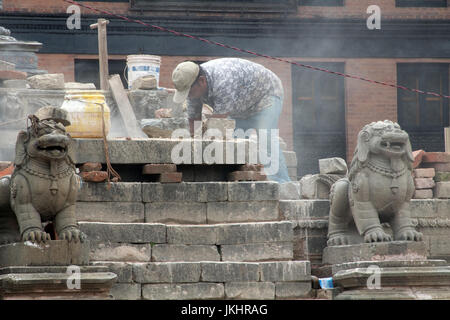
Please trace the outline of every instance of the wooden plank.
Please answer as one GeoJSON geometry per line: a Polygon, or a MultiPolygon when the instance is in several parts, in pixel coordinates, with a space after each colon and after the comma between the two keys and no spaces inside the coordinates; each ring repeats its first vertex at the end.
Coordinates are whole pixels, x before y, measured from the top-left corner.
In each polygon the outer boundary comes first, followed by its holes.
{"type": "Polygon", "coordinates": [[[90,29],[98,29],[98,36],[99,58],[99,66],[100,82],[100,86],[101,90],[105,90],[105,91],[109,90],[108,77],[109,73],[108,60],[107,37],[106,26],[110,21],[103,19],[98,19],[98,23],[90,25],[90,29]]]}
{"type": "Polygon", "coordinates": [[[450,127],[445,127],[444,129],[445,145],[445,152],[450,152],[450,127]]]}
{"type": "Polygon", "coordinates": [[[117,75],[112,75],[109,79],[109,84],[114,98],[117,104],[120,113],[122,117],[127,135],[132,138],[147,138],[147,135],[138,127],[137,120],[127,94],[123,86],[120,76],[116,74],[117,75]]]}

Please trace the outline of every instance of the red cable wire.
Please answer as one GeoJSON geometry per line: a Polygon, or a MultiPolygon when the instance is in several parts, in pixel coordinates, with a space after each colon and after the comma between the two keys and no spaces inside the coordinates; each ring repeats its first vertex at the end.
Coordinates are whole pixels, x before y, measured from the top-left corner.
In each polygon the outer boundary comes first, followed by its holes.
{"type": "Polygon", "coordinates": [[[101,13],[119,18],[126,21],[140,24],[150,28],[158,29],[158,30],[174,34],[178,36],[182,36],[219,46],[225,48],[231,49],[236,51],[282,62],[287,63],[301,67],[333,74],[340,76],[349,78],[392,87],[421,94],[432,95],[438,97],[450,99],[450,96],[437,93],[410,88],[395,84],[390,84],[385,82],[368,79],[361,77],[333,71],[326,69],[290,61],[258,53],[224,44],[211,40],[194,36],[169,29],[160,26],[148,24],[140,20],[130,18],[117,14],[112,13],[102,9],[95,8],[86,4],[81,4],[72,0],[61,0],[63,1],[101,13]]]}

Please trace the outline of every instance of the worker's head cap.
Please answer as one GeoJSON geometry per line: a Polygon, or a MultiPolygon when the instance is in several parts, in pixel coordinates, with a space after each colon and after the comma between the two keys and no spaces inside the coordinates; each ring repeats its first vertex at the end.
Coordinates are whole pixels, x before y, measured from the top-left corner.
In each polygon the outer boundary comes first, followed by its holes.
{"type": "Polygon", "coordinates": [[[181,103],[185,101],[189,94],[190,89],[192,85],[195,81],[199,73],[199,67],[196,63],[188,61],[189,62],[184,62],[179,64],[174,70],[172,74],[172,80],[176,90],[173,100],[176,103],[181,103]]]}

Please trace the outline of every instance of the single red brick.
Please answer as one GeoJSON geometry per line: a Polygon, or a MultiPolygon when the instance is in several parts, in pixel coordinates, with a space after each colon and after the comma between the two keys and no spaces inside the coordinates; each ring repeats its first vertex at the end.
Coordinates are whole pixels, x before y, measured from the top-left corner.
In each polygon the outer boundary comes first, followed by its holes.
{"type": "Polygon", "coordinates": [[[235,171],[228,174],[228,180],[231,181],[265,181],[267,180],[267,176],[259,172],[255,171],[235,171]]]}
{"type": "Polygon", "coordinates": [[[429,189],[434,187],[435,185],[435,183],[433,179],[431,178],[415,178],[414,181],[416,189],[429,189]]]}
{"type": "Polygon", "coordinates": [[[7,168],[10,167],[13,163],[9,161],[0,161],[0,171],[2,171],[7,168]]]}
{"type": "Polygon", "coordinates": [[[423,150],[416,150],[418,151],[413,151],[413,155],[414,161],[412,167],[415,168],[419,167],[420,163],[421,164],[423,156],[425,153],[425,151],[423,150]]]}
{"type": "Polygon", "coordinates": [[[158,179],[158,182],[165,183],[180,183],[182,180],[182,172],[168,172],[164,173],[161,173],[158,179]]]}
{"type": "Polygon", "coordinates": [[[0,70],[0,80],[7,80],[12,79],[10,80],[17,79],[25,79],[27,78],[27,74],[28,73],[14,70],[0,70]]]}
{"type": "Polygon", "coordinates": [[[450,153],[444,152],[427,152],[423,155],[422,162],[433,163],[450,163],[450,153]]]}
{"type": "Polygon", "coordinates": [[[102,167],[102,164],[98,162],[87,162],[80,166],[79,170],[81,171],[79,172],[86,172],[97,171],[101,171],[102,167]]]}
{"type": "Polygon", "coordinates": [[[178,167],[174,164],[147,164],[143,166],[142,174],[160,174],[165,173],[176,172],[178,167]]]}
{"type": "Polygon", "coordinates": [[[81,172],[80,175],[85,182],[103,182],[107,180],[108,178],[108,173],[105,171],[91,171],[89,172],[81,172]]]}
{"type": "Polygon", "coordinates": [[[6,176],[7,175],[11,175],[14,171],[14,166],[12,163],[11,165],[4,169],[0,171],[0,177],[6,176]]]}
{"type": "Polygon", "coordinates": [[[435,175],[435,169],[433,168],[416,168],[418,169],[414,169],[413,174],[415,178],[433,178],[435,175]]]}

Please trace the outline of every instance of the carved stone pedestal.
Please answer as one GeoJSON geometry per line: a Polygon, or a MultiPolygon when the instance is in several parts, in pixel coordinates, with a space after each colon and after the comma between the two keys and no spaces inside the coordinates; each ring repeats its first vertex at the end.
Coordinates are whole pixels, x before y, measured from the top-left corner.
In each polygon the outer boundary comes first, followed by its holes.
{"type": "Polygon", "coordinates": [[[426,244],[422,242],[403,242],[390,242],[328,247],[324,250],[323,262],[327,264],[333,278],[334,290],[340,292],[333,298],[339,300],[359,300],[364,299],[395,300],[450,299],[450,267],[445,260],[427,260],[426,244]]]}
{"type": "Polygon", "coordinates": [[[111,287],[116,280],[116,274],[108,271],[108,266],[89,266],[89,242],[79,243],[69,243],[63,240],[53,240],[43,244],[39,244],[28,242],[14,243],[0,246],[0,294],[0,299],[107,299],[111,298],[109,294],[111,287]]]}

